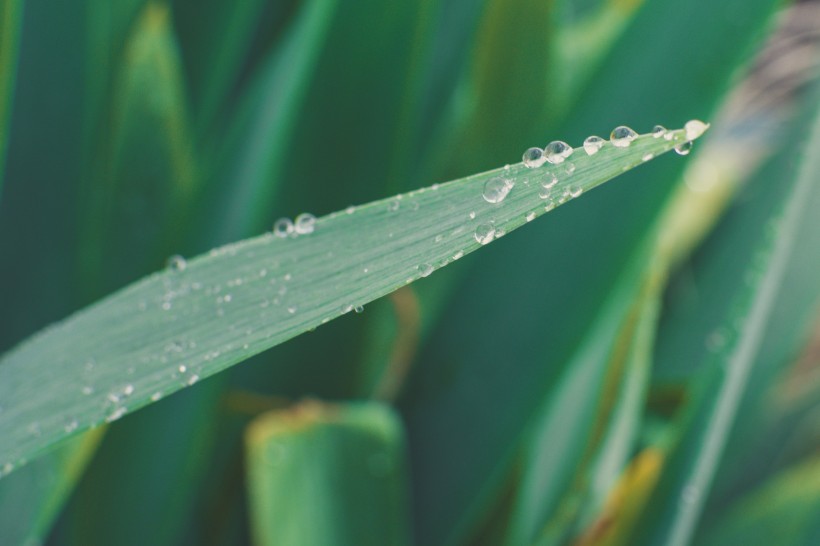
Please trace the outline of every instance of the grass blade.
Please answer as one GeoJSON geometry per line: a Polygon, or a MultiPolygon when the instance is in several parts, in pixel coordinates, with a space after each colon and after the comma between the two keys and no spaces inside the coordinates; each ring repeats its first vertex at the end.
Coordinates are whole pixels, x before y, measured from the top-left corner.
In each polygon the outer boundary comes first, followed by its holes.
{"type": "Polygon", "coordinates": [[[659,155],[686,141],[685,131],[670,132],[671,140],[642,136],[625,149],[607,145],[592,157],[579,150],[571,158],[575,173],[566,175],[566,164],[531,170],[520,164],[335,213],[316,221],[312,234],[283,238],[268,234],[214,250],[187,263],[153,275],[130,286],[26,341],[0,359],[0,397],[6,404],[0,416],[0,459],[8,470],[67,436],[66,422],[76,423],[78,432],[125,414],[317,326],[420,278],[561,204],[642,163],[650,154],[659,155]],[[481,197],[487,182],[502,176],[516,185],[502,203],[491,203],[481,197]],[[557,174],[561,176],[548,199],[541,198],[542,184],[557,174]]]}
{"type": "Polygon", "coordinates": [[[820,116],[815,115],[805,147],[805,159],[787,186],[776,185],[777,196],[774,200],[763,199],[762,203],[772,209],[768,219],[757,227],[761,238],[747,251],[743,283],[738,285],[736,278],[731,303],[721,320],[724,330],[720,344],[714,344],[686,417],[686,428],[657,493],[663,495],[664,502],[657,502],[645,517],[655,524],[653,530],[642,537],[646,544],[688,545],[694,532],[733,424],[754,369],[754,364],[792,256],[801,222],[810,209],[807,205],[811,200],[817,175],[820,170],[820,155],[812,152],[820,145],[820,116]]]}
{"type": "Polygon", "coordinates": [[[316,402],[304,402],[291,409],[264,414],[251,423],[246,434],[247,456],[247,472],[251,509],[251,522],[256,544],[262,546],[339,545],[409,545],[409,533],[403,433],[398,417],[388,407],[375,403],[350,404],[343,406],[322,405],[316,402]]]}

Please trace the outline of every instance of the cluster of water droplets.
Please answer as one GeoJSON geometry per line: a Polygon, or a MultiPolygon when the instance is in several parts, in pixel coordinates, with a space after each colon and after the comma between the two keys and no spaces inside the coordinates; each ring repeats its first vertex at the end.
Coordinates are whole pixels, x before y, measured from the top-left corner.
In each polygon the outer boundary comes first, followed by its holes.
{"type": "Polygon", "coordinates": [[[280,238],[294,237],[300,235],[305,235],[315,232],[316,217],[309,213],[302,213],[296,217],[293,221],[286,217],[280,218],[274,223],[273,230],[274,235],[280,238]]]}

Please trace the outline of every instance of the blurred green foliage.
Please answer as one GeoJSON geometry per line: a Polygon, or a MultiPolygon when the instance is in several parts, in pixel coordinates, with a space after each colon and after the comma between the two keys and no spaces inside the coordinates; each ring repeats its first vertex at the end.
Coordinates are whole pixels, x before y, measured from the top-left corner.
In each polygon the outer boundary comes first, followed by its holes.
{"type": "Polygon", "coordinates": [[[575,144],[624,123],[646,133],[656,123],[677,127],[693,117],[713,121],[712,135],[685,162],[663,157],[410,287],[149,407],[94,435],[80,436],[0,480],[0,544],[417,544],[431,545],[817,544],[819,540],[817,331],[819,247],[815,211],[820,192],[805,181],[820,176],[816,85],[781,87],[820,65],[811,31],[758,55],[784,9],[819,22],[815,2],[784,3],[773,0],[424,0],[400,2],[324,0],[179,0],[70,1],[0,0],[0,229],[1,351],[90,302],[160,268],[173,253],[190,255],[267,230],[276,217],[308,210],[318,215],[516,161],[524,149],[559,139],[575,144]],[[744,84],[773,66],[775,77],[742,94],[744,84]],[[299,456],[268,466],[271,445],[299,456]],[[799,45],[812,62],[801,65],[786,53],[799,45]],[[390,471],[365,473],[361,468],[386,462],[390,471]]]}

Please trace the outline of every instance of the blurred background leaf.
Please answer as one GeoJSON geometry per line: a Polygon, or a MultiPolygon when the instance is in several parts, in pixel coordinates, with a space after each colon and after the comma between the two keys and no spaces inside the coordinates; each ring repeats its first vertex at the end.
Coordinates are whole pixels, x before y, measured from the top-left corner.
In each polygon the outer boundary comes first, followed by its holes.
{"type": "MultiPolygon", "coordinates": [[[[816,96],[807,92],[820,64],[819,2],[622,0],[425,0],[394,5],[371,1],[300,0],[240,2],[157,0],[43,2],[0,0],[0,234],[2,309],[0,348],[5,351],[44,326],[161,267],[170,254],[193,255],[268,230],[278,216],[330,212],[517,161],[524,149],[560,138],[574,144],[624,123],[646,133],[656,123],[677,127],[693,117],[713,122],[710,134],[686,162],[661,158],[487,248],[346,316],[100,430],[65,444],[0,480],[0,537],[58,544],[243,544],[255,542],[250,530],[264,501],[288,493],[253,469],[242,439],[260,414],[291,415],[307,395],[319,407],[389,414],[394,406],[406,428],[411,509],[394,509],[419,544],[629,544],[665,534],[683,491],[688,445],[695,461],[703,457],[692,415],[715,402],[706,392],[715,357],[734,343],[729,333],[746,315],[733,301],[761,296],[743,277],[799,161],[816,96]]],[[[750,541],[811,545],[817,538],[812,499],[817,445],[818,242],[813,214],[798,223],[790,257],[730,426],[713,437],[726,448],[710,465],[715,478],[699,498],[703,516],[686,523],[693,544],[750,541]]],[[[293,518],[330,517],[354,494],[340,487],[326,490],[322,513],[294,502],[293,518]]],[[[332,455],[301,444],[306,475],[332,467],[332,455]]]]}

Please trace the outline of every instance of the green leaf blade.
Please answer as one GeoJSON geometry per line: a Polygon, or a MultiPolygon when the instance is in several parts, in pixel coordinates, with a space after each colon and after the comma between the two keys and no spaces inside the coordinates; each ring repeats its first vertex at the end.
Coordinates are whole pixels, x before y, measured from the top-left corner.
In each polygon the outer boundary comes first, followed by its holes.
{"type": "Polygon", "coordinates": [[[75,428],[81,431],[125,414],[322,324],[420,278],[482,246],[475,233],[495,232],[486,242],[525,224],[528,220],[646,161],[686,141],[685,131],[678,130],[667,140],[642,135],[626,149],[607,145],[592,157],[579,150],[565,164],[531,170],[520,164],[387,199],[318,219],[311,234],[282,238],[268,234],[214,250],[179,267],[151,275],[24,342],[0,360],[0,397],[6,405],[0,416],[0,461],[12,467],[72,433],[75,428]],[[482,198],[485,182],[503,175],[516,185],[501,203],[491,203],[482,198]],[[541,198],[542,182],[551,179],[557,171],[559,180],[550,199],[541,198]],[[575,165],[573,174],[566,174],[570,160],[575,165]]]}

